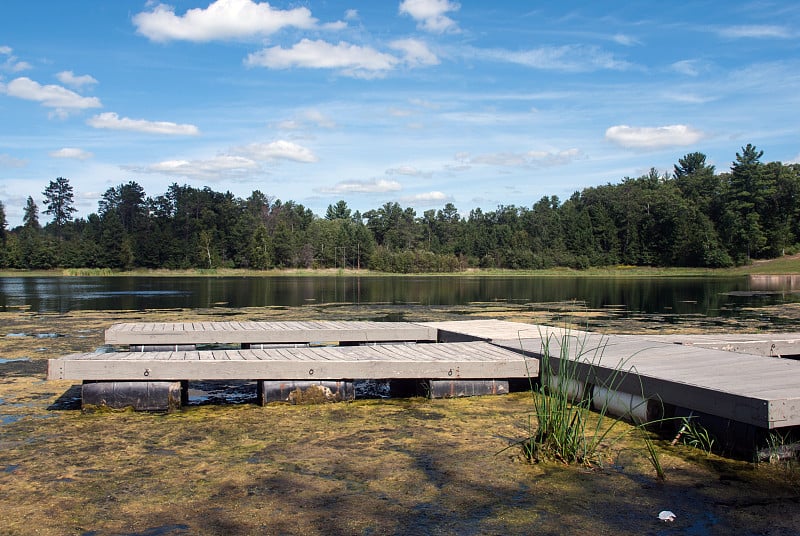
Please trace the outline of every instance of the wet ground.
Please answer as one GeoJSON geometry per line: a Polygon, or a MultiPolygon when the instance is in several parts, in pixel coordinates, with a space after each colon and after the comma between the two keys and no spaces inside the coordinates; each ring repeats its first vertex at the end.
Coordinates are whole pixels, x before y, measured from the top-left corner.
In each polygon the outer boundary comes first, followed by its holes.
{"type": "Polygon", "coordinates": [[[743,318],[631,318],[615,310],[589,311],[572,302],[547,304],[477,304],[452,308],[346,304],[292,308],[226,309],[35,314],[23,310],[0,313],[0,534],[161,535],[194,534],[458,535],[481,534],[759,534],[796,535],[800,526],[800,470],[794,461],[773,465],[726,459],[660,438],[656,443],[667,480],[658,480],[638,437],[630,434],[604,449],[603,465],[590,468],[527,463],[513,444],[528,432],[532,407],[529,393],[455,400],[379,399],[311,406],[277,404],[263,407],[254,406],[255,388],[251,382],[192,382],[190,406],[171,414],[119,412],[82,413],[79,409],[79,387],[69,382],[44,382],[47,358],[101,347],[105,327],[120,321],[343,319],[431,320],[480,317],[575,326],[609,332],[800,331],[800,310],[790,306],[758,310],[743,318]],[[661,510],[670,510],[678,516],[672,524],[657,519],[661,510]]]}

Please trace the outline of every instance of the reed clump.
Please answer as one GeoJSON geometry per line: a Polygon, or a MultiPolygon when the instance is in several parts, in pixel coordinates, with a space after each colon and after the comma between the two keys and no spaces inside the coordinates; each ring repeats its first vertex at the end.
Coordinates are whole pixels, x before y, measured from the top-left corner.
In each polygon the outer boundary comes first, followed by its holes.
{"type": "Polygon", "coordinates": [[[108,277],[114,275],[114,272],[109,268],[67,268],[62,271],[64,276],[71,277],[108,277]]]}
{"type": "Polygon", "coordinates": [[[632,432],[639,432],[644,445],[643,451],[659,478],[665,478],[658,451],[649,434],[647,427],[662,422],[661,418],[643,421],[636,417],[640,405],[649,403],[643,395],[622,414],[613,414],[610,404],[613,395],[631,370],[625,370],[625,363],[620,363],[602,382],[594,371],[606,345],[602,339],[599,344],[589,344],[588,337],[573,336],[565,330],[560,337],[553,334],[542,338],[543,346],[540,361],[540,383],[531,385],[533,413],[529,419],[527,437],[520,442],[525,458],[532,462],[553,460],[566,464],[580,464],[586,466],[597,466],[603,464],[603,452],[632,432]],[[633,421],[634,426],[618,426],[624,421],[633,421]],[[595,392],[598,385],[602,394],[598,396],[595,392]]]}

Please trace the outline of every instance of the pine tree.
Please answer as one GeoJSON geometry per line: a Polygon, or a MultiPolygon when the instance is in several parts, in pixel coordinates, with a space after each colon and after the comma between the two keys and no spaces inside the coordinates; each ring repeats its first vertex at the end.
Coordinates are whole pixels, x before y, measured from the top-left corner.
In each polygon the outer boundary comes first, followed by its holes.
{"type": "Polygon", "coordinates": [[[44,213],[53,216],[53,222],[58,229],[62,228],[66,223],[72,220],[72,216],[77,210],[74,206],[74,198],[73,189],[67,178],[59,177],[50,183],[43,193],[45,197],[44,203],[47,208],[44,213]]]}
{"type": "Polygon", "coordinates": [[[39,222],[38,213],[38,207],[32,197],[30,195],[27,199],[23,214],[23,227],[27,229],[32,229],[37,230],[41,227],[39,222]]]}
{"type": "Polygon", "coordinates": [[[732,164],[728,182],[728,197],[723,220],[727,234],[729,251],[733,257],[741,262],[747,262],[753,257],[758,257],[767,244],[767,238],[763,224],[763,218],[768,208],[768,201],[775,193],[775,179],[766,173],[760,159],[764,151],[759,151],[751,143],[742,148],[742,152],[736,154],[736,159],[732,164]]]}

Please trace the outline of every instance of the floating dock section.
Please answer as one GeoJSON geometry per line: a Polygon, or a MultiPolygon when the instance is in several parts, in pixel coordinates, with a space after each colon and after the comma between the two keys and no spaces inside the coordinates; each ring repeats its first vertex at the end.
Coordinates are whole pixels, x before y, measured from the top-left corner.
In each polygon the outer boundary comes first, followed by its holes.
{"type": "MultiPolygon", "coordinates": [[[[184,385],[187,380],[247,379],[265,382],[343,382],[374,379],[427,381],[431,392],[456,395],[490,392],[507,392],[507,380],[538,378],[540,360],[548,348],[551,372],[556,377],[564,359],[578,367],[576,391],[594,396],[613,397],[633,414],[634,406],[644,406],[649,416],[654,404],[662,408],[661,414],[712,417],[730,427],[744,426],[767,430],[800,426],[800,362],[776,356],[800,354],[800,334],[716,335],[611,335],[495,320],[418,323],[380,322],[225,322],[165,324],[151,323],[114,325],[106,331],[106,343],[127,348],[113,353],[76,354],[49,361],[48,380],[83,380],[89,392],[108,393],[108,383],[133,385],[137,382],[166,385],[159,397],[174,399],[175,384],[184,385]],[[205,345],[233,345],[237,348],[198,349],[205,345]]],[[[274,393],[274,384],[259,386],[274,393]]]]}
{"type": "Polygon", "coordinates": [[[508,380],[535,377],[538,372],[537,360],[486,342],[439,343],[437,328],[428,325],[400,322],[319,322],[132,323],[115,325],[106,330],[106,345],[125,347],[124,351],[75,354],[51,360],[48,365],[48,380],[82,380],[84,405],[131,406],[140,409],[171,409],[175,407],[175,388],[182,386],[182,399],[185,403],[188,380],[256,380],[258,387],[258,400],[263,403],[286,398],[297,389],[321,390],[325,398],[340,399],[350,398],[354,392],[352,382],[370,380],[417,382],[418,390],[437,397],[508,393],[508,380]]]}

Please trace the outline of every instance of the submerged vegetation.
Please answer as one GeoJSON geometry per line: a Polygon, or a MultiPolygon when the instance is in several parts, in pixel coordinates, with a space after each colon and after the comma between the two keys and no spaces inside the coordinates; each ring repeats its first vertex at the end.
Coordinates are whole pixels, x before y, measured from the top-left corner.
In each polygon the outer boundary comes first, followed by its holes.
{"type": "Polygon", "coordinates": [[[369,269],[394,273],[459,272],[470,268],[528,270],[564,267],[583,270],[599,266],[698,267],[728,267],[797,252],[800,239],[800,164],[762,163],[763,152],[749,144],[737,153],[729,171],[717,173],[702,153],[690,153],[681,158],[670,174],[652,170],[639,178],[625,177],[615,184],[587,188],[565,200],[546,196],[531,206],[500,206],[490,212],[475,208],[462,215],[452,203],[419,213],[394,201],[364,212],[352,211],[344,199],[329,206],[323,218],[295,201],[281,201],[256,190],[245,199],[210,189],[173,184],[161,195],[149,196],[135,180],[108,189],[99,201],[97,213],[74,220],[73,190],[67,179],[59,176],[43,192],[51,221],[42,227],[34,197],[28,197],[22,225],[8,231],[4,207],[0,203],[0,268],[31,270],[57,268],[100,269],[201,269],[213,272],[220,269],[369,269]]]}

